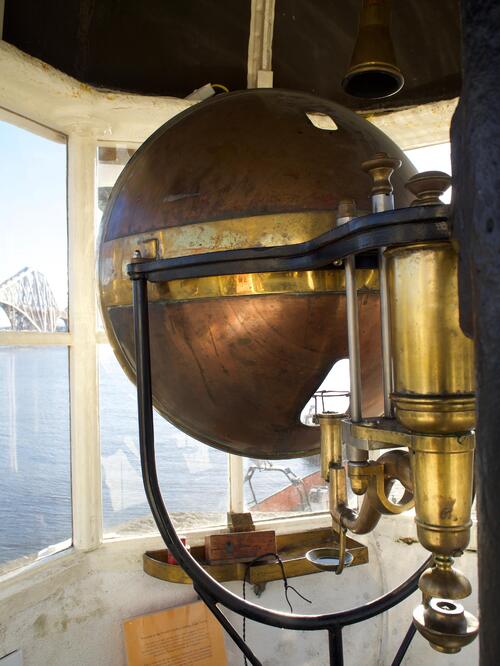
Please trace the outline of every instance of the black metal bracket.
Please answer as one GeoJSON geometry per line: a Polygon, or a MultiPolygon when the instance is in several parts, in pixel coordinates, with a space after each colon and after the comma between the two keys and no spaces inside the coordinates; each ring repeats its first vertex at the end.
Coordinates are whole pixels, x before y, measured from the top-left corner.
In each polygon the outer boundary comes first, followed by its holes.
{"type": "Polygon", "coordinates": [[[448,228],[449,206],[442,204],[392,210],[356,218],[313,239],[299,244],[211,252],[167,259],[137,261],[128,265],[127,270],[131,278],[147,275],[150,282],[162,282],[176,279],[245,273],[314,270],[331,267],[333,262],[355,254],[364,266],[378,265],[375,250],[380,247],[450,239],[450,233],[448,228]]]}
{"type": "MultiPolygon", "coordinates": [[[[341,258],[360,250],[374,249],[380,246],[448,239],[447,221],[448,206],[426,206],[395,211],[359,218],[301,246],[309,248],[301,254],[293,253],[290,247],[243,250],[176,259],[132,263],[128,268],[133,284],[133,303],[141,464],[145,492],[154,518],[164,542],[193,581],[195,590],[253,666],[260,666],[260,662],[221,610],[219,605],[251,620],[283,629],[306,631],[328,631],[330,666],[343,666],[342,627],[367,620],[394,607],[417,590],[419,577],[430,564],[430,558],[402,584],[384,595],[362,606],[333,613],[314,615],[293,614],[270,610],[242,599],[225,588],[212,578],[190,554],[179,539],[164,503],[157,476],[155,454],[147,282],[205,275],[277,270],[290,270],[288,261],[298,261],[303,269],[317,268],[331,263],[332,257],[341,258]],[[272,252],[281,253],[280,257],[269,257],[272,252]],[[262,257],[256,258],[252,255],[262,253],[262,257]],[[246,260],[240,253],[247,253],[246,260]]],[[[405,637],[393,662],[393,666],[400,664],[415,632],[412,624],[405,637]]]]}

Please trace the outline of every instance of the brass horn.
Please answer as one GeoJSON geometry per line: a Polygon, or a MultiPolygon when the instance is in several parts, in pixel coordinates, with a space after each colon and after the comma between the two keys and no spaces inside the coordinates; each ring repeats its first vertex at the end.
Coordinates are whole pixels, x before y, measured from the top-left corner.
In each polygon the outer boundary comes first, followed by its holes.
{"type": "Polygon", "coordinates": [[[369,99],[374,99],[388,97],[398,92],[404,84],[404,78],[396,62],[390,31],[391,0],[363,0],[360,18],[358,35],[351,60],[350,66],[342,82],[342,86],[345,92],[354,97],[369,99]]]}

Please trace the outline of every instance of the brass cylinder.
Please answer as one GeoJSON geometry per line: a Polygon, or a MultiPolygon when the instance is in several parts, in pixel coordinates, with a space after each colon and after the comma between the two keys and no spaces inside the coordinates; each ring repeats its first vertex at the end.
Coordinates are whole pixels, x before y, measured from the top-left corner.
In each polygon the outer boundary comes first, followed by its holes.
{"type": "Polygon", "coordinates": [[[391,343],[394,372],[394,392],[392,396],[397,420],[405,427],[415,432],[441,434],[469,431],[475,424],[474,374],[473,342],[462,333],[459,325],[457,271],[458,255],[451,244],[447,241],[392,248],[386,251],[389,291],[391,330],[391,343]]]}
{"type": "Polygon", "coordinates": [[[342,442],[341,423],[345,415],[336,413],[323,413],[318,415],[320,427],[321,441],[321,476],[325,481],[329,481],[329,467],[334,464],[338,465],[342,463],[342,442]]]}
{"type": "Polygon", "coordinates": [[[470,433],[459,436],[436,436],[418,435],[414,436],[411,451],[411,460],[414,483],[414,492],[417,533],[420,543],[427,549],[438,555],[453,556],[461,554],[469,542],[471,522],[471,509],[473,497],[474,434],[470,433]]]}

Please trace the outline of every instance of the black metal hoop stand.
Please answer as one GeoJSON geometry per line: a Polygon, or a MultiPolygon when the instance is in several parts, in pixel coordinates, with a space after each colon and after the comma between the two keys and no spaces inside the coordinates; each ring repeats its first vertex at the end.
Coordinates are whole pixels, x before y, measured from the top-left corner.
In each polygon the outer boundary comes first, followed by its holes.
{"type": "MultiPolygon", "coordinates": [[[[342,634],[343,627],[367,620],[394,607],[417,590],[419,577],[429,565],[431,557],[402,584],[388,593],[362,606],[334,613],[315,615],[292,614],[266,609],[236,596],[213,579],[190,554],[179,539],[164,503],[158,481],[155,456],[148,300],[147,282],[173,278],[169,271],[169,262],[179,270],[179,260],[139,261],[129,265],[128,271],[133,284],[133,303],[141,464],[145,492],[154,518],[164,542],[193,582],[194,589],[253,666],[262,665],[221,610],[218,604],[251,620],[283,629],[307,631],[327,630],[328,634],[330,666],[344,666],[342,634]]],[[[390,230],[401,244],[425,240],[440,240],[449,237],[446,223],[448,210],[446,206],[411,208],[413,215],[398,210],[383,214],[385,219],[373,233],[372,216],[365,218],[370,224],[359,224],[363,218],[348,223],[343,231],[354,232],[365,248],[392,244],[387,240],[390,230]]],[[[415,633],[412,623],[391,666],[399,666],[415,633]]],[[[338,252],[333,246],[336,236],[322,246],[322,265],[329,265],[338,252]]],[[[192,258],[187,258],[183,277],[203,274],[203,267],[192,264],[192,258]]],[[[321,263],[313,252],[309,255],[315,268],[321,263]]],[[[270,270],[283,270],[277,258],[270,270]]],[[[221,271],[226,274],[241,271],[228,267],[221,271]]],[[[235,263],[234,257],[228,256],[229,263],[235,263]]],[[[259,263],[257,251],[253,264],[259,263]]],[[[208,255],[197,255],[202,261],[208,255]]],[[[247,250],[247,257],[255,251],[247,250]]]]}

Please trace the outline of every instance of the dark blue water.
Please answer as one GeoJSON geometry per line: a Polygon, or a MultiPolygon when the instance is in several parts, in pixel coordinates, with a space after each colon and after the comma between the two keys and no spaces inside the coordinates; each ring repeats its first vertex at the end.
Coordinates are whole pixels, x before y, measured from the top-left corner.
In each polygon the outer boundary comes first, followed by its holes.
{"type": "MultiPolygon", "coordinates": [[[[68,353],[65,347],[0,347],[0,562],[31,554],[71,538],[70,435],[68,353]]],[[[103,518],[105,534],[148,529],[150,516],[142,485],[138,441],[135,387],[128,381],[108,346],[102,345],[99,350],[101,451],[102,463],[103,518]]],[[[228,498],[227,456],[190,438],[157,415],[155,425],[159,477],[169,510],[185,525],[224,521],[228,498]]],[[[256,473],[253,478],[258,501],[289,484],[286,477],[278,472],[256,473]]],[[[282,461],[299,476],[310,473],[314,468],[308,460],[282,461]]],[[[247,486],[244,495],[251,497],[247,486]]]]}

